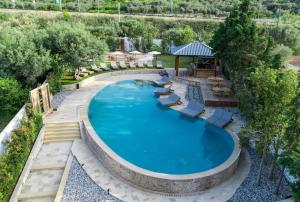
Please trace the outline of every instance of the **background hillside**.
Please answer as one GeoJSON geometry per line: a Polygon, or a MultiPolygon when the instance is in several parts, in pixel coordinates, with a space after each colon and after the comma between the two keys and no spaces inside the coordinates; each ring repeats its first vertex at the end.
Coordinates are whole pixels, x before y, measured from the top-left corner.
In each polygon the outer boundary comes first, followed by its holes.
{"type": "MultiPolygon", "coordinates": [[[[226,17],[232,9],[234,4],[239,2],[239,0],[0,0],[0,7],[5,8],[39,9],[40,10],[66,10],[71,11],[94,12],[117,13],[120,2],[120,9],[122,13],[143,14],[155,14],[178,15],[187,15],[193,17],[199,16],[208,17],[226,17]]],[[[255,8],[257,18],[272,18],[280,16],[286,13],[290,13],[300,15],[300,0],[257,0],[259,1],[254,1],[252,6],[255,8]]]]}

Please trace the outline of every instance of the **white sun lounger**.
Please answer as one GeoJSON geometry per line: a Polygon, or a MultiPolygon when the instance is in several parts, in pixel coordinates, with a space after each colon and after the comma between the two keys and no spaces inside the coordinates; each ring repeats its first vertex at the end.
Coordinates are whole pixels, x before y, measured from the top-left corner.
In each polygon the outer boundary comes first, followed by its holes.
{"type": "Polygon", "coordinates": [[[92,66],[91,64],[91,69],[96,72],[102,72],[102,69],[98,68],[94,63],[92,66]]]}
{"type": "Polygon", "coordinates": [[[108,71],[111,69],[108,68],[106,63],[100,63],[100,69],[102,69],[104,71],[108,71]]]}
{"type": "Polygon", "coordinates": [[[120,68],[122,69],[126,69],[127,67],[125,63],[125,61],[120,61],[120,68]]]}
{"type": "Polygon", "coordinates": [[[157,69],[163,69],[163,67],[161,61],[157,61],[156,64],[157,69]]]}
{"type": "Polygon", "coordinates": [[[111,69],[115,70],[119,69],[117,63],[115,61],[111,61],[111,69]]]}

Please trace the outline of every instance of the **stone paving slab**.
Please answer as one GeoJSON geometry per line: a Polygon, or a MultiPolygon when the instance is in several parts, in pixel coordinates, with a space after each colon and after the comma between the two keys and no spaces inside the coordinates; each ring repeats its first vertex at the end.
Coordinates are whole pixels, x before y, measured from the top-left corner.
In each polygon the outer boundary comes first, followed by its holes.
{"type": "Polygon", "coordinates": [[[243,151],[240,158],[241,158],[239,165],[234,175],[223,183],[212,188],[198,193],[193,195],[177,196],[179,197],[172,196],[168,196],[161,193],[156,193],[141,189],[129,184],[121,179],[118,178],[113,175],[107,170],[103,166],[97,159],[82,140],[76,140],[72,147],[72,152],[73,154],[82,166],[82,167],[93,181],[104,190],[110,190],[110,194],[124,201],[132,202],[135,201],[145,201],[158,202],[171,201],[182,202],[191,201],[195,202],[214,201],[225,201],[229,200],[239,186],[248,174],[250,167],[251,162],[248,153],[245,151],[243,151]]]}

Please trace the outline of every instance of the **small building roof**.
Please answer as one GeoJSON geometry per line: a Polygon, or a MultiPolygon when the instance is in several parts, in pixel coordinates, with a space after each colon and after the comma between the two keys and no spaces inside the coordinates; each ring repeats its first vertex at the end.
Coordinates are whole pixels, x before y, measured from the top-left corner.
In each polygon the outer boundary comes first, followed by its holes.
{"type": "Polygon", "coordinates": [[[200,42],[194,42],[192,43],[191,43],[175,47],[171,49],[171,53],[172,55],[181,56],[191,56],[210,57],[214,57],[213,49],[204,43],[200,42]]]}

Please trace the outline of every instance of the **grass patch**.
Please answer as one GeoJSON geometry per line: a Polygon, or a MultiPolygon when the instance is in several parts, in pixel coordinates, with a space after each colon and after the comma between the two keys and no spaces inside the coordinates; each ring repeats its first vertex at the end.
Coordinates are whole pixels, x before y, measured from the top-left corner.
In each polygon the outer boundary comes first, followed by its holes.
{"type": "MultiPolygon", "coordinates": [[[[171,55],[158,55],[157,58],[157,60],[161,61],[164,68],[175,68],[175,56],[171,55]]],[[[187,68],[189,64],[193,62],[193,57],[181,56],[180,55],[179,62],[179,67],[182,68],[187,68]]]]}
{"type": "Polygon", "coordinates": [[[14,113],[10,114],[11,113],[7,113],[3,112],[5,113],[1,113],[0,120],[0,132],[2,131],[14,116],[15,115],[14,113]]]}
{"type": "MultiPolygon", "coordinates": [[[[90,75],[88,75],[85,77],[83,77],[79,80],[75,80],[75,79],[72,75],[72,78],[68,76],[64,75],[63,78],[62,80],[61,78],[61,85],[74,84],[84,80],[90,77],[104,73],[112,72],[117,71],[123,71],[125,70],[119,69],[117,70],[110,70],[108,71],[96,72],[90,75]]],[[[135,70],[148,69],[146,68],[130,68],[128,67],[125,71],[128,70],[135,70]]]]}

